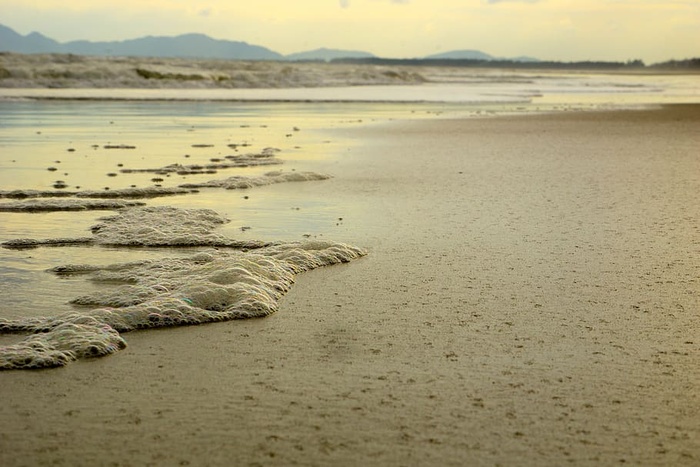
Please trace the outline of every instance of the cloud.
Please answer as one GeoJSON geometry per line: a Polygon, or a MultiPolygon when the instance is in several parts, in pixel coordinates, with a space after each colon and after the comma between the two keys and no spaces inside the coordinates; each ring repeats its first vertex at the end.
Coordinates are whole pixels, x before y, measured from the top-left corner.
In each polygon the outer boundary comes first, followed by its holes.
{"type": "Polygon", "coordinates": [[[346,9],[349,7],[349,0],[339,0],[340,7],[346,9]]]}
{"type": "Polygon", "coordinates": [[[203,9],[198,12],[198,16],[203,17],[210,17],[212,13],[212,9],[210,8],[205,8],[207,9],[203,9]]]}

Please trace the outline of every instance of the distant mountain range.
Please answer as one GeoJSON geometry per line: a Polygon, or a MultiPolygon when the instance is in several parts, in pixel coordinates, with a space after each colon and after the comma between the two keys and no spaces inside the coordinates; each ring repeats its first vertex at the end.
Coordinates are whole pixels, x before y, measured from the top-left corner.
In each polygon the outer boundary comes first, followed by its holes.
{"type": "Polygon", "coordinates": [[[286,55],[284,59],[294,61],[315,60],[332,61],[330,60],[341,58],[373,58],[376,56],[367,52],[359,51],[345,50],[321,48],[313,50],[286,55]]]}
{"type": "Polygon", "coordinates": [[[531,57],[523,56],[508,58],[499,58],[477,50],[454,50],[456,51],[451,51],[427,56],[423,58],[430,60],[443,60],[447,59],[462,60],[481,60],[485,61],[500,60],[505,60],[517,62],[537,62],[541,60],[531,57]]]}
{"type": "Polygon", "coordinates": [[[60,43],[39,33],[34,32],[26,36],[22,36],[6,26],[0,25],[0,51],[32,54],[33,53],[60,53],[84,55],[109,56],[183,57],[192,58],[209,58],[255,60],[283,60],[284,56],[267,48],[236,41],[216,40],[202,34],[188,34],[171,37],[163,37],[149,36],[130,40],[103,42],[79,41],[60,43]]]}
{"type": "MultiPolygon", "coordinates": [[[[121,41],[93,42],[84,40],[61,43],[36,32],[24,36],[5,26],[0,24],[0,52],[10,52],[27,54],[50,53],[103,56],[170,57],[227,59],[236,60],[257,60],[326,61],[351,58],[377,58],[373,54],[361,51],[330,49],[324,48],[292,54],[286,56],[264,47],[243,42],[215,39],[203,34],[187,34],[175,36],[148,36],[135,39],[121,41]]],[[[427,59],[450,59],[501,60],[488,54],[474,50],[459,50],[423,57],[427,59]]],[[[538,61],[529,57],[518,57],[507,60],[520,61],[538,61]]]]}

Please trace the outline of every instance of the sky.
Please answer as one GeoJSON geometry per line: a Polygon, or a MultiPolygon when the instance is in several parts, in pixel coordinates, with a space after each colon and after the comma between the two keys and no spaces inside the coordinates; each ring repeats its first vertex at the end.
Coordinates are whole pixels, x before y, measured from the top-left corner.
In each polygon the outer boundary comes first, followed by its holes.
{"type": "Polygon", "coordinates": [[[0,0],[0,22],[23,35],[36,31],[61,42],[76,40],[122,40],[151,35],[170,36],[193,32],[206,34],[214,38],[241,41],[263,46],[283,54],[305,51],[323,47],[366,51],[386,58],[411,58],[458,49],[475,49],[500,57],[532,56],[543,60],[577,61],[582,60],[600,60],[621,61],[641,59],[648,63],[700,56],[700,0],[363,0],[0,0]]]}

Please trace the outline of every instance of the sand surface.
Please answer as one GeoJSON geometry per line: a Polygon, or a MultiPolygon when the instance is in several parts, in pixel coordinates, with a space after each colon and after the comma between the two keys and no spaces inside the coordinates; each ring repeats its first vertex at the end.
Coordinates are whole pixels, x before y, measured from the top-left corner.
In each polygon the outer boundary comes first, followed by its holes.
{"type": "Polygon", "coordinates": [[[489,119],[397,122],[342,133],[358,142],[339,157],[319,165],[318,170],[336,175],[332,182],[304,185],[305,190],[348,207],[335,238],[368,248],[371,254],[350,264],[303,273],[283,300],[279,312],[269,318],[127,334],[128,348],[110,357],[77,362],[57,370],[0,372],[0,465],[408,465],[698,465],[700,461],[700,282],[700,106],[681,106],[659,110],[567,114],[489,119]]]}

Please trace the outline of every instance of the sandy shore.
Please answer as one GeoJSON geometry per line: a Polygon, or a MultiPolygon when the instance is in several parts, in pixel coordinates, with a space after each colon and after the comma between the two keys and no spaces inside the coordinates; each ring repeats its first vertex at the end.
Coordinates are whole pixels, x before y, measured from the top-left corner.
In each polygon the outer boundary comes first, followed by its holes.
{"type": "Polygon", "coordinates": [[[700,198],[700,106],[680,106],[658,110],[567,114],[490,119],[396,122],[342,133],[358,143],[317,169],[337,175],[333,182],[305,185],[305,190],[348,207],[335,239],[366,247],[371,251],[363,260],[302,274],[276,314],[264,319],[127,334],[128,348],[110,357],[76,362],[57,370],[0,372],[0,464],[4,466],[37,465],[583,465],[697,465],[700,461],[700,321],[700,198]]]}

